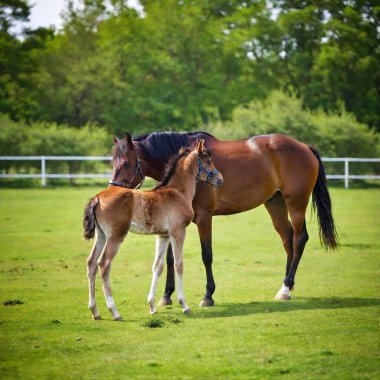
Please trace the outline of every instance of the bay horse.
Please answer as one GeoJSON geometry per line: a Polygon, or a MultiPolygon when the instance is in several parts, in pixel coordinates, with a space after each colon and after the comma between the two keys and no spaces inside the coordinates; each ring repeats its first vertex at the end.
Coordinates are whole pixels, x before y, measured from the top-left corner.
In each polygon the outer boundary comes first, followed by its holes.
{"type": "MultiPolygon", "coordinates": [[[[184,312],[188,314],[190,310],[186,303],[183,291],[182,277],[183,273],[183,247],[187,225],[192,221],[194,214],[192,207],[192,202],[196,188],[196,182],[200,181],[217,187],[222,185],[223,177],[215,168],[204,146],[204,140],[198,140],[193,148],[182,148],[179,153],[169,161],[166,172],[160,184],[150,191],[141,191],[113,186],[104,190],[90,200],[85,208],[84,215],[84,238],[89,239],[95,236],[95,241],[87,262],[87,267],[89,286],[89,308],[92,313],[93,319],[100,319],[95,300],[95,280],[97,269],[99,269],[107,306],[115,320],[121,319],[113,298],[109,279],[111,264],[118,251],[121,244],[129,231],[139,234],[156,234],[156,252],[152,270],[153,274],[148,299],[151,314],[156,314],[155,295],[158,279],[163,270],[163,258],[170,240],[174,259],[174,264],[177,280],[177,298],[184,312]]],[[[135,148],[129,135],[124,148],[126,156],[135,153],[135,148]]]]}
{"type": "MultiPolygon", "coordinates": [[[[162,176],[165,165],[171,155],[182,146],[187,146],[197,139],[202,138],[215,165],[222,172],[224,179],[223,187],[214,189],[199,182],[193,202],[194,215],[193,222],[197,225],[202,249],[202,257],[206,272],[206,293],[199,306],[214,306],[213,294],[215,289],[212,267],[213,256],[212,251],[212,216],[217,215],[228,215],[246,211],[264,204],[281,239],[287,256],[285,276],[282,287],[275,296],[275,300],[290,300],[295,281],[296,272],[308,238],[305,219],[306,211],[311,194],[313,210],[317,210],[320,240],[326,249],[335,249],[339,243],[332,212],[330,195],[327,188],[324,168],[319,153],[312,147],[285,135],[277,134],[261,135],[235,141],[222,141],[205,132],[178,133],[174,132],[156,132],[133,138],[136,154],[130,161],[123,159],[123,140],[114,139],[113,156],[113,179],[110,184],[134,188],[146,176],[159,180],[162,176]]],[[[168,268],[166,287],[160,305],[171,304],[171,295],[174,289],[173,261],[169,245],[167,259],[168,268]]]]}

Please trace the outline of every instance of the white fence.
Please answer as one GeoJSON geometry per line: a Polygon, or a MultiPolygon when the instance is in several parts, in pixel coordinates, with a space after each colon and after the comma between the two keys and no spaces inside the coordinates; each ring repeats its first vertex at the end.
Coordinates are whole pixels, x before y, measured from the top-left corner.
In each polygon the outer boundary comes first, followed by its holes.
{"type": "MultiPolygon", "coordinates": [[[[52,174],[46,172],[46,165],[47,161],[111,161],[113,157],[107,156],[0,156],[0,161],[4,160],[7,161],[41,161],[41,172],[37,174],[21,174],[16,173],[12,174],[8,174],[0,173],[0,178],[37,178],[41,179],[41,185],[46,187],[46,180],[52,178],[89,178],[93,179],[100,178],[110,178],[111,174],[110,173],[98,174],[66,174],[62,173],[52,174]]],[[[364,179],[376,180],[380,180],[380,175],[353,175],[349,173],[350,162],[380,162],[380,158],[351,158],[348,157],[344,158],[322,158],[323,161],[328,162],[344,162],[344,174],[331,174],[327,175],[327,179],[339,179],[344,180],[345,186],[348,189],[350,180],[366,180],[364,179]]]]}

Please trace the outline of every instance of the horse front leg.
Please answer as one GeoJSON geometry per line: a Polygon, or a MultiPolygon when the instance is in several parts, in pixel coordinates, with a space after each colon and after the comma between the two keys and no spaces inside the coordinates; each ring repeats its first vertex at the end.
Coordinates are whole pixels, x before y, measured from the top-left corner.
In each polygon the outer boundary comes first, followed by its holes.
{"type": "Polygon", "coordinates": [[[164,255],[167,247],[169,243],[169,236],[156,236],[156,250],[155,259],[152,268],[152,278],[151,287],[148,296],[148,301],[150,308],[150,314],[156,314],[155,299],[155,295],[159,276],[161,275],[164,267],[163,260],[164,255]]]}
{"type": "Polygon", "coordinates": [[[204,264],[206,273],[206,292],[203,299],[201,301],[199,306],[201,307],[214,306],[214,301],[212,297],[215,290],[215,282],[213,277],[212,264],[213,260],[212,243],[212,216],[208,216],[203,218],[198,218],[196,222],[197,224],[200,239],[202,252],[202,260],[204,264]]]}
{"type": "Polygon", "coordinates": [[[172,247],[171,243],[169,243],[167,250],[166,263],[167,261],[167,272],[165,289],[164,294],[158,305],[161,306],[172,305],[171,295],[172,295],[175,289],[175,280],[174,261],[172,247]]]}

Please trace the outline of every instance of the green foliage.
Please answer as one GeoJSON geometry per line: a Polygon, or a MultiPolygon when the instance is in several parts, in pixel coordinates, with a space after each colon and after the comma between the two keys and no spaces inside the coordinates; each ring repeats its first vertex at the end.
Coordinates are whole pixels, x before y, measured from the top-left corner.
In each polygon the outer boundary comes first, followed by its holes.
{"type": "MultiPolygon", "coordinates": [[[[49,155],[62,156],[82,156],[101,155],[106,156],[110,154],[110,148],[112,144],[112,140],[110,136],[104,129],[91,125],[86,125],[79,129],[62,125],[43,123],[34,123],[29,125],[22,122],[14,122],[4,115],[0,115],[0,147],[1,155],[22,156],[22,155],[31,156],[49,155]]],[[[48,167],[48,172],[53,172],[58,170],[62,172],[75,173],[82,171],[88,171],[94,168],[98,163],[87,161],[50,161],[48,167]]],[[[4,172],[11,172],[13,168],[18,168],[18,171],[25,172],[29,172],[34,169],[40,171],[40,162],[10,161],[1,161],[4,172]]]]}
{"type": "Polygon", "coordinates": [[[224,124],[216,123],[210,126],[209,131],[218,137],[226,139],[236,139],[254,135],[272,133],[282,133],[287,134],[319,149],[323,156],[332,157],[372,157],[380,154],[380,136],[365,125],[356,121],[354,116],[344,111],[339,114],[328,114],[320,110],[314,112],[303,108],[301,99],[279,92],[274,92],[268,99],[252,103],[247,107],[239,107],[234,111],[232,120],[224,124]]]}
{"type": "MultiPolygon", "coordinates": [[[[141,1],[144,10],[140,14],[123,0],[82,0],[80,6],[69,0],[63,17],[63,29],[57,32],[47,29],[25,30],[17,36],[12,33],[12,25],[26,21],[31,9],[26,1],[14,0],[0,3],[0,102],[0,113],[8,114],[13,120],[25,120],[29,122],[48,122],[80,127],[90,123],[99,125],[114,133],[120,133],[127,129],[135,134],[159,130],[195,130],[208,123],[225,122],[231,119],[234,109],[246,107],[253,102],[264,101],[274,89],[302,98],[302,107],[316,112],[321,122],[325,122],[321,109],[330,115],[336,113],[350,125],[356,122],[345,112],[353,114],[358,121],[380,132],[380,90],[379,7],[376,1],[328,1],[324,0],[294,1],[272,0],[197,1],[187,0],[141,1]]],[[[318,139],[310,128],[302,133],[302,139],[308,141],[318,139]]],[[[300,136],[300,125],[288,126],[284,132],[296,130],[300,136]]],[[[343,128],[338,127],[334,135],[341,136],[343,128]]],[[[325,132],[327,140],[333,138],[333,132],[325,132]]],[[[338,154],[339,148],[332,149],[328,141],[330,152],[338,154]]],[[[317,122],[299,119],[299,123],[317,122]]]]}

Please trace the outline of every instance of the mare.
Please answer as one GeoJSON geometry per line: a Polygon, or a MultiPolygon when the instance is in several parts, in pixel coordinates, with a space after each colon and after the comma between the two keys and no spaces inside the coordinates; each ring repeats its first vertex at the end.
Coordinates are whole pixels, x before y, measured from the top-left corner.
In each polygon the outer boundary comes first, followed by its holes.
{"type": "MultiPolygon", "coordinates": [[[[193,218],[192,200],[195,193],[197,180],[216,186],[221,186],[223,179],[222,175],[216,170],[204,147],[204,140],[199,140],[190,148],[182,148],[179,153],[169,161],[167,170],[162,182],[151,191],[140,191],[112,186],[101,192],[90,200],[85,208],[84,215],[84,238],[89,239],[95,236],[95,241],[88,259],[89,303],[89,308],[94,319],[100,319],[95,300],[95,280],[97,269],[99,269],[107,306],[115,320],[121,319],[113,298],[109,280],[111,264],[118,251],[121,244],[129,231],[140,234],[157,234],[156,253],[152,269],[153,275],[148,300],[151,314],[156,313],[155,295],[158,279],[163,269],[163,258],[170,240],[174,259],[174,265],[178,283],[177,298],[185,314],[190,310],[186,303],[183,291],[182,279],[183,273],[183,250],[186,228],[193,218]]],[[[130,151],[134,149],[132,139],[126,141],[130,151]]]]}
{"type": "MultiPolygon", "coordinates": [[[[194,215],[193,222],[197,224],[201,245],[203,262],[206,270],[206,293],[199,306],[211,306],[215,303],[212,297],[215,290],[215,285],[212,269],[212,216],[217,215],[229,215],[249,210],[264,204],[271,217],[275,229],[279,234],[287,255],[284,281],[282,286],[274,298],[278,300],[289,300],[294,286],[296,272],[308,238],[305,220],[306,209],[311,195],[313,209],[317,211],[320,239],[326,249],[336,249],[338,240],[332,212],[330,195],[327,188],[324,168],[319,153],[312,147],[285,135],[278,134],[262,135],[234,141],[222,141],[211,135],[204,132],[181,133],[169,132],[156,132],[133,138],[134,150],[130,155],[125,156],[125,140],[114,139],[113,156],[113,179],[110,184],[134,188],[146,176],[159,180],[162,176],[164,167],[170,156],[182,146],[187,146],[197,139],[202,138],[215,165],[225,177],[223,187],[217,189],[198,183],[193,203],[194,215]]],[[[174,289],[173,261],[169,245],[167,259],[168,267],[166,289],[160,305],[171,304],[171,295],[174,289]]]]}

